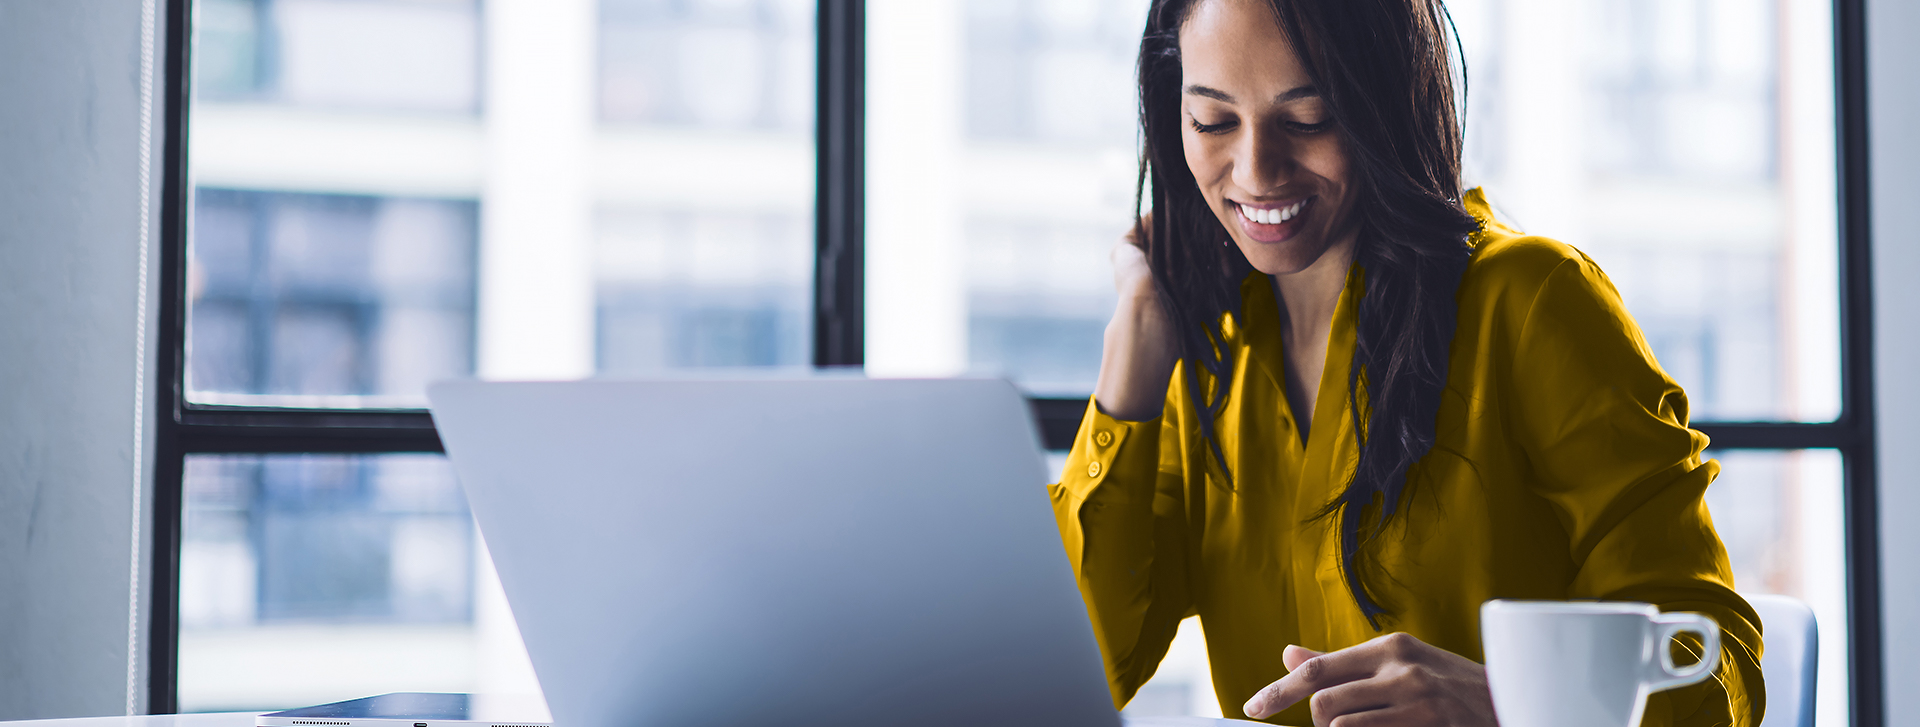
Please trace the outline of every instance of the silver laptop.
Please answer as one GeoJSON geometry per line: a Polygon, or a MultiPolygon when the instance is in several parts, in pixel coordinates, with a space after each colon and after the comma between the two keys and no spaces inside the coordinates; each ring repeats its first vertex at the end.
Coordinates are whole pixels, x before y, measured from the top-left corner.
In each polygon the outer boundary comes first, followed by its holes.
{"type": "Polygon", "coordinates": [[[564,727],[834,725],[1117,727],[1094,636],[1058,536],[1044,485],[1048,480],[1026,402],[1012,386],[1000,380],[880,380],[821,378],[552,383],[442,383],[429,390],[433,415],[491,553],[556,724],[564,727]]]}

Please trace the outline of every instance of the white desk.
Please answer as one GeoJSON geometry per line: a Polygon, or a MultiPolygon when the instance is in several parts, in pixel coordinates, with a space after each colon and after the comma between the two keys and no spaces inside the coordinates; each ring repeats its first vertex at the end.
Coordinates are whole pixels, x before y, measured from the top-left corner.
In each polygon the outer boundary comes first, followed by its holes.
{"type": "MultiPolygon", "coordinates": [[[[0,721],[0,727],[253,727],[255,713],[213,713],[205,714],[103,717],[15,721],[0,721]]],[[[1253,722],[1195,717],[1146,717],[1124,719],[1126,727],[1230,727],[1234,725],[1257,725],[1253,722]]]]}
{"type": "Polygon", "coordinates": [[[253,727],[256,712],[224,713],[142,716],[128,717],[124,716],[13,721],[0,722],[8,727],[253,727]]]}

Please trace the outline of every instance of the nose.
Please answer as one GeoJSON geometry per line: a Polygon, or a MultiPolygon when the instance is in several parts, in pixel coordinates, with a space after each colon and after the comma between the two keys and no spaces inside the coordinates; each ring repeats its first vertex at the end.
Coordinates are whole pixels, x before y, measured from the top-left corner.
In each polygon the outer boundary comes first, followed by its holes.
{"type": "Polygon", "coordinates": [[[1265,195],[1282,187],[1290,180],[1298,166],[1294,158],[1292,140],[1284,131],[1256,124],[1241,139],[1234,152],[1234,183],[1250,194],[1265,195]]]}

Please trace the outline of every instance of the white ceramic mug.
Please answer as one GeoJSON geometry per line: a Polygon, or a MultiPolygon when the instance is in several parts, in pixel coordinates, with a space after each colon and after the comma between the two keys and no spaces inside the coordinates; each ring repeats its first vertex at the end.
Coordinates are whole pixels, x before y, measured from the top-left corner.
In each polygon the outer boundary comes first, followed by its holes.
{"type": "Polygon", "coordinates": [[[1719,627],[1711,617],[1696,613],[1662,613],[1652,604],[1617,602],[1573,602],[1491,600],[1481,608],[1481,627],[1489,685],[1501,727],[1638,727],[1649,694],[1696,683],[1710,677],[1719,660],[1719,627]],[[1695,664],[1676,668],[1668,643],[1681,632],[1698,633],[1704,645],[1704,657],[1695,664]]]}

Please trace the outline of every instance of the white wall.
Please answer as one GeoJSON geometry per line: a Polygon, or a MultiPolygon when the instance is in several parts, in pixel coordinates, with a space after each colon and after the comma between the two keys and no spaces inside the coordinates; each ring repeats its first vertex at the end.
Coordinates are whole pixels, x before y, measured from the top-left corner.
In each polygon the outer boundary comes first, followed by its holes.
{"type": "Polygon", "coordinates": [[[136,489],[151,464],[150,445],[136,446],[136,420],[152,406],[136,406],[137,393],[151,394],[151,387],[137,387],[140,308],[142,3],[138,0],[0,0],[0,719],[119,714],[128,709],[130,684],[144,706],[144,683],[129,682],[129,602],[136,489]]]}
{"type": "Polygon", "coordinates": [[[1920,727],[1920,641],[1920,569],[1914,561],[1920,549],[1920,469],[1920,376],[1920,286],[1913,281],[1920,269],[1920,136],[1920,43],[1920,4],[1909,0],[1867,0],[1869,105],[1875,316],[1880,522],[1887,724],[1900,727],[1920,727]]]}

